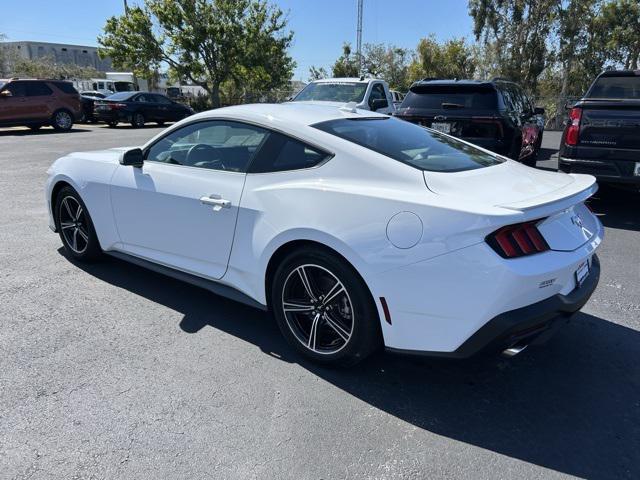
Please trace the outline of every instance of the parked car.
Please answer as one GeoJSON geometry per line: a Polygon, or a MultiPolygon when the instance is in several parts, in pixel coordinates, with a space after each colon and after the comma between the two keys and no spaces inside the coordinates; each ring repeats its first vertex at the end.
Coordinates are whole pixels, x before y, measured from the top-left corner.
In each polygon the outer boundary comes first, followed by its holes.
{"type": "Polygon", "coordinates": [[[515,83],[499,79],[489,81],[471,80],[446,80],[426,79],[413,84],[395,115],[401,118],[465,140],[499,154],[504,155],[530,166],[534,166],[542,139],[542,129],[539,118],[545,111],[541,108],[535,108],[523,89],[515,83]]]}
{"type": "Polygon", "coordinates": [[[356,108],[390,114],[395,111],[393,99],[387,83],[381,79],[359,77],[361,78],[335,78],[323,79],[311,82],[304,87],[291,101],[296,102],[328,102],[340,105],[351,103],[356,108]]]}
{"type": "Polygon", "coordinates": [[[0,127],[17,126],[26,126],[36,131],[43,126],[48,125],[59,131],[67,131],[71,129],[74,123],[82,114],[80,96],[71,83],[62,81],[11,78],[7,80],[0,80],[0,127]]]}
{"type": "Polygon", "coordinates": [[[394,90],[390,90],[391,95],[392,97],[392,101],[395,109],[397,110],[400,106],[405,96],[404,94],[398,91],[394,90]]]}
{"type": "Polygon", "coordinates": [[[595,80],[583,98],[570,109],[569,120],[563,133],[559,153],[559,169],[565,172],[593,174],[600,182],[631,186],[635,189],[640,187],[640,71],[607,71],[600,74],[595,80]]]}
{"type": "Polygon", "coordinates": [[[383,344],[390,349],[443,356],[468,357],[485,348],[515,354],[543,333],[547,335],[585,304],[599,281],[599,263],[595,252],[603,237],[603,224],[583,203],[598,189],[593,177],[532,169],[443,134],[386,115],[331,106],[292,103],[242,105],[203,112],[182,121],[153,138],[141,148],[124,148],[70,154],[57,160],[49,170],[46,188],[51,229],[58,232],[68,256],[86,262],[105,253],[183,280],[262,309],[272,309],[285,338],[303,354],[320,363],[354,364],[383,344]]]}
{"type": "Polygon", "coordinates": [[[174,101],[161,94],[144,92],[120,92],[109,96],[102,100],[95,102],[95,114],[97,119],[105,122],[110,126],[114,127],[120,122],[130,123],[134,128],[142,127],[148,122],[154,122],[161,126],[167,122],[175,122],[195,113],[191,108],[174,101]]]}
{"type": "Polygon", "coordinates": [[[100,100],[106,97],[104,94],[98,91],[80,91],[80,96],[82,107],[82,115],[80,120],[79,118],[79,122],[88,122],[93,123],[98,121],[95,115],[95,102],[100,100]]]}

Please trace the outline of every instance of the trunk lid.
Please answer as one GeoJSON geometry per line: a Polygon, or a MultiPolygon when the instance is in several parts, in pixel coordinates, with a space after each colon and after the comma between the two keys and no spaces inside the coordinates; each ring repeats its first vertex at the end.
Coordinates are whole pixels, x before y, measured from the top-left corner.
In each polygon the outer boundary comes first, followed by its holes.
{"type": "Polygon", "coordinates": [[[586,99],[576,106],[582,108],[578,146],[585,146],[605,148],[640,150],[640,100],[592,100],[586,99]]]}
{"type": "Polygon", "coordinates": [[[510,210],[523,213],[522,221],[526,221],[545,218],[537,227],[552,250],[572,251],[586,243],[598,229],[598,220],[582,203],[597,190],[595,179],[588,175],[568,175],[533,169],[511,161],[494,166],[467,171],[442,173],[424,171],[426,186],[436,194],[453,197],[462,200],[510,210]]]}

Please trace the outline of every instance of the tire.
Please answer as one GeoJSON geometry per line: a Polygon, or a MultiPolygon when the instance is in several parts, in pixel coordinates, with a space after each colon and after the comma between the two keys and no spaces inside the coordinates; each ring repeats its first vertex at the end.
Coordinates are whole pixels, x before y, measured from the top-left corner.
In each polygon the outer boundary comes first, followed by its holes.
{"type": "Polygon", "coordinates": [[[120,122],[116,121],[110,121],[107,123],[108,127],[113,128],[115,128],[118,124],[120,122]]]}
{"type": "Polygon", "coordinates": [[[142,113],[136,113],[132,116],[131,125],[135,128],[143,128],[145,124],[145,119],[142,113]]]}
{"type": "Polygon", "coordinates": [[[55,130],[60,131],[69,131],[73,127],[74,119],[72,114],[67,110],[61,109],[54,112],[51,121],[51,125],[55,130]]]}
{"type": "Polygon", "coordinates": [[[56,227],[67,255],[79,261],[88,262],[98,259],[102,252],[90,215],[84,203],[77,192],[72,188],[68,186],[61,189],[55,200],[54,209],[54,218],[56,227]]]}
{"type": "Polygon", "coordinates": [[[270,299],[272,309],[279,327],[286,340],[303,355],[313,361],[324,365],[346,367],[360,362],[376,350],[382,344],[380,322],[376,306],[365,283],[354,269],[338,256],[320,249],[304,248],[289,254],[277,268],[273,277],[270,299]]]}

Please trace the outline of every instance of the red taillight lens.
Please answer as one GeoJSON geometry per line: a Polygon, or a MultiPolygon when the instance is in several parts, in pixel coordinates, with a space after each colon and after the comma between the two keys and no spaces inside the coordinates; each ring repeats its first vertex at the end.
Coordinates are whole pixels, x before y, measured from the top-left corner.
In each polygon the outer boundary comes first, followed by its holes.
{"type": "Polygon", "coordinates": [[[540,223],[541,219],[536,220],[503,227],[489,235],[486,239],[488,244],[503,258],[515,258],[542,252],[551,249],[537,228],[537,224],[540,223]]]}
{"type": "Polygon", "coordinates": [[[112,110],[123,108],[124,108],[128,105],[121,103],[110,103],[109,105],[112,110]]]}
{"type": "Polygon", "coordinates": [[[580,124],[582,112],[581,108],[573,107],[569,114],[569,122],[566,133],[565,142],[568,145],[577,145],[579,140],[580,124]]]}

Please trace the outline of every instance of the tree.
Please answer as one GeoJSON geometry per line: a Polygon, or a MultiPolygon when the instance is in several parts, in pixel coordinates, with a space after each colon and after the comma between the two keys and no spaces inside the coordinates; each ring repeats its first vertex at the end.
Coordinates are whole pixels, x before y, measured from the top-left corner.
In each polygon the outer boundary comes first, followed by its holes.
{"type": "Polygon", "coordinates": [[[409,76],[412,81],[427,77],[444,78],[473,78],[477,67],[476,52],[474,48],[468,45],[463,38],[450,40],[441,44],[437,42],[433,35],[419,41],[414,59],[409,68],[409,76]]]}
{"type": "Polygon", "coordinates": [[[332,77],[358,77],[360,74],[360,62],[357,54],[352,54],[351,45],[345,42],[343,45],[343,54],[337,59],[332,68],[332,77]]]}
{"type": "Polygon", "coordinates": [[[321,67],[311,66],[309,70],[309,82],[322,79],[327,78],[329,75],[325,68],[321,67]]]}
{"type": "Polygon", "coordinates": [[[136,74],[145,77],[163,65],[167,65],[175,77],[200,86],[208,92],[213,107],[220,107],[220,95],[222,83],[229,82],[245,91],[257,88],[264,91],[281,87],[291,78],[295,64],[288,53],[294,33],[286,31],[287,19],[279,8],[269,5],[266,0],[145,0],[144,6],[130,6],[124,15],[108,19],[104,29],[104,34],[98,37],[101,55],[111,57],[116,67],[133,70],[136,74]]]}
{"type": "Polygon", "coordinates": [[[604,4],[599,17],[596,21],[597,28],[602,34],[606,47],[611,52],[610,58],[621,65],[626,69],[640,69],[640,2],[636,0],[614,0],[604,4]]]}
{"type": "Polygon", "coordinates": [[[469,11],[474,20],[474,33],[477,41],[482,39],[485,44],[494,44],[498,57],[499,75],[518,82],[531,91],[535,91],[539,76],[548,64],[550,57],[548,46],[548,38],[555,20],[556,8],[559,0],[469,0],[469,11]]]}
{"type": "Polygon", "coordinates": [[[392,89],[404,90],[408,89],[410,83],[408,75],[409,69],[410,50],[391,45],[377,44],[365,44],[363,50],[363,57],[364,71],[372,75],[383,79],[388,82],[392,89]]]}
{"type": "Polygon", "coordinates": [[[83,67],[73,64],[56,63],[54,59],[50,57],[42,57],[34,60],[17,57],[12,61],[12,75],[22,77],[45,78],[55,79],[94,78],[99,76],[98,71],[92,67],[83,67]]]}

